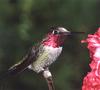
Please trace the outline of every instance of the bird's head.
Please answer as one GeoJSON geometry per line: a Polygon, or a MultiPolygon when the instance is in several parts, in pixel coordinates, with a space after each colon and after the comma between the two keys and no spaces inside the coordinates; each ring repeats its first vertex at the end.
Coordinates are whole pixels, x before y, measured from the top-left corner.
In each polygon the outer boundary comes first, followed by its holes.
{"type": "Polygon", "coordinates": [[[50,46],[55,47],[53,48],[59,47],[63,45],[65,40],[67,37],[67,36],[71,35],[75,33],[82,33],[80,32],[71,32],[66,29],[62,27],[51,27],[49,32],[43,40],[43,42],[42,40],[43,45],[50,46]]]}

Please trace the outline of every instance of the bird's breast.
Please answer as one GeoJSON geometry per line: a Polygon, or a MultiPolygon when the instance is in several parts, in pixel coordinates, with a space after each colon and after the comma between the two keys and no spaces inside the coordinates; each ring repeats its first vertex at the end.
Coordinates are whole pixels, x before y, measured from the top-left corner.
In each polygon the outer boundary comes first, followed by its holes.
{"type": "Polygon", "coordinates": [[[41,49],[40,50],[38,56],[35,62],[33,62],[32,67],[33,70],[38,73],[44,70],[45,67],[47,67],[53,63],[61,53],[62,49],[62,47],[58,47],[56,48],[49,46],[45,46],[41,49]]]}

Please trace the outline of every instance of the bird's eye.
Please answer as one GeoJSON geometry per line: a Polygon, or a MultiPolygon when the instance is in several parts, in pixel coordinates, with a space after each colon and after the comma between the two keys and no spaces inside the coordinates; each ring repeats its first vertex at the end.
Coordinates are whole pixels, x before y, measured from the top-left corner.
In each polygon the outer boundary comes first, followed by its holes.
{"type": "Polygon", "coordinates": [[[56,30],[52,30],[54,31],[51,33],[56,34],[60,34],[60,32],[56,30]]]}

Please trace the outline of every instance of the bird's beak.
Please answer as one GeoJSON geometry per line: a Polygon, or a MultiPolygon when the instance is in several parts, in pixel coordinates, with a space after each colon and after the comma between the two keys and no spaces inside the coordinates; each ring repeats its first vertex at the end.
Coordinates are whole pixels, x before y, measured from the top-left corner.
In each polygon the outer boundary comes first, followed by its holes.
{"type": "Polygon", "coordinates": [[[64,32],[64,35],[75,35],[80,34],[84,34],[86,32],[64,32]]]}

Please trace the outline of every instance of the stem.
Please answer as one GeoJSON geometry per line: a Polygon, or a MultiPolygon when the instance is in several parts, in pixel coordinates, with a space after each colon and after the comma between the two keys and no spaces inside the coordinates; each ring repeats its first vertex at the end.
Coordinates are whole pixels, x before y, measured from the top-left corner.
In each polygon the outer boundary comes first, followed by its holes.
{"type": "Polygon", "coordinates": [[[46,68],[43,72],[43,76],[46,80],[48,85],[49,90],[55,90],[54,86],[53,81],[52,75],[48,68],[46,68]]]}
{"type": "Polygon", "coordinates": [[[50,78],[46,78],[46,79],[48,86],[49,90],[55,90],[55,87],[54,86],[52,77],[48,77],[50,78]]]}

